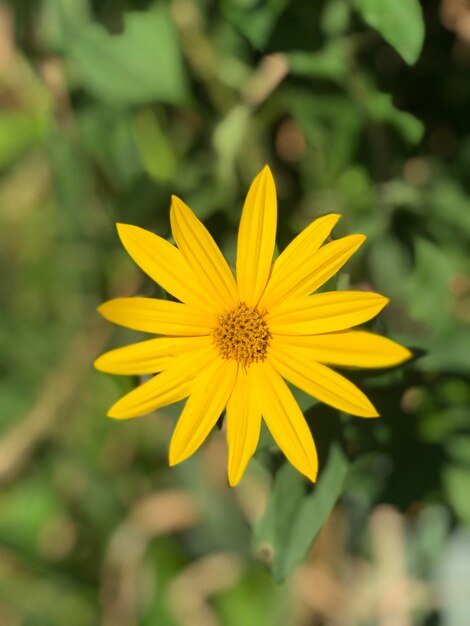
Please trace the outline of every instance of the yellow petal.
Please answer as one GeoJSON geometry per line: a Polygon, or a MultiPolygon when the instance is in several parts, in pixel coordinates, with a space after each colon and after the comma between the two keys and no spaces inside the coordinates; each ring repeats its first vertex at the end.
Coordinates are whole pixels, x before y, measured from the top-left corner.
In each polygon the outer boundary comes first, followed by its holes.
{"type": "Polygon", "coordinates": [[[208,335],[217,323],[214,315],[189,305],[170,301],[139,297],[119,298],[106,302],[98,307],[98,311],[108,320],[117,324],[136,330],[158,334],[164,334],[180,336],[203,335],[208,335]]]}
{"type": "Polygon", "coordinates": [[[152,339],[109,351],[96,359],[94,363],[95,368],[108,373],[124,375],[133,375],[152,374],[162,371],[175,363],[175,358],[182,354],[211,345],[211,336],[200,336],[198,337],[165,337],[152,339]]]}
{"type": "Polygon", "coordinates": [[[396,366],[411,358],[412,354],[408,349],[389,339],[366,331],[344,331],[319,335],[304,336],[300,335],[275,335],[270,342],[273,347],[288,351],[290,346],[296,346],[305,350],[311,360],[327,364],[354,367],[371,368],[379,368],[396,366]]]}
{"type": "Polygon", "coordinates": [[[265,166],[252,183],[246,198],[240,222],[238,237],[236,269],[240,300],[250,306],[256,306],[266,286],[270,272],[275,243],[277,216],[277,205],[275,184],[269,167],[265,166]]]}
{"type": "Polygon", "coordinates": [[[172,196],[170,215],[171,225],[174,238],[179,249],[194,273],[206,296],[210,298],[217,313],[235,307],[237,302],[237,287],[232,273],[224,257],[209,232],[187,205],[175,196],[172,196]]]}
{"type": "Polygon", "coordinates": [[[312,257],[330,234],[340,217],[336,214],[329,214],[315,220],[296,237],[291,242],[274,262],[270,279],[259,304],[260,309],[265,308],[266,303],[273,304],[287,292],[291,286],[293,276],[299,268],[310,268],[312,261],[312,257]]]}
{"type": "Polygon", "coordinates": [[[313,361],[309,356],[308,350],[294,346],[279,347],[275,348],[270,346],[269,359],[281,376],[303,391],[323,402],[343,411],[362,417],[377,417],[378,413],[366,396],[352,383],[342,376],[329,368],[313,361]]]}
{"type": "Polygon", "coordinates": [[[212,347],[208,349],[198,350],[182,355],[175,360],[175,364],[149,381],[141,385],[124,396],[114,404],[108,412],[108,416],[117,419],[126,419],[144,415],[164,406],[181,400],[189,395],[193,391],[194,378],[199,372],[217,357],[212,347]]]}
{"type": "Polygon", "coordinates": [[[233,360],[225,361],[218,359],[209,366],[201,371],[193,383],[193,391],[187,402],[175,428],[170,445],[169,460],[170,465],[174,465],[188,458],[192,453],[198,449],[214,426],[227,403],[234,387],[237,373],[237,363],[233,360]]]}
{"type": "Polygon", "coordinates": [[[318,469],[318,460],[315,446],[311,432],[295,399],[288,387],[279,374],[272,366],[268,360],[262,363],[250,366],[253,378],[253,385],[256,390],[256,396],[264,419],[274,439],[292,465],[315,483],[318,469]]]}
{"type": "Polygon", "coordinates": [[[183,302],[197,306],[201,306],[201,302],[205,302],[204,291],[180,251],[166,240],[146,230],[135,226],[124,224],[117,224],[118,232],[121,240],[128,253],[141,269],[168,292],[183,302]]]}
{"type": "Polygon", "coordinates": [[[227,415],[226,420],[228,451],[228,476],[230,485],[235,486],[241,479],[248,463],[255,451],[259,440],[261,423],[261,413],[256,401],[256,392],[253,388],[253,382],[250,374],[251,368],[245,369],[239,368],[236,382],[231,396],[227,405],[227,415]]]}
{"type": "Polygon", "coordinates": [[[302,263],[292,267],[291,275],[266,294],[263,300],[263,307],[270,311],[281,302],[286,300],[309,295],[318,289],[340,270],[366,238],[362,235],[350,235],[331,242],[317,250],[312,255],[304,254],[302,263]]]}
{"type": "Polygon", "coordinates": [[[302,335],[319,334],[347,329],[367,321],[378,314],[388,302],[388,298],[372,292],[352,291],[338,291],[321,293],[306,297],[289,300],[274,308],[272,312],[267,314],[266,321],[273,334],[290,335],[302,335]]]}

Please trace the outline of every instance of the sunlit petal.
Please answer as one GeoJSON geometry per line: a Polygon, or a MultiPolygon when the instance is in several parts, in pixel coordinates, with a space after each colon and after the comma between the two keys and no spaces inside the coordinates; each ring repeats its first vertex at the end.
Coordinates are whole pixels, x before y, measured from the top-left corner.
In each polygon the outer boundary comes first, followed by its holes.
{"type": "Polygon", "coordinates": [[[326,244],[307,258],[293,269],[289,279],[278,283],[273,283],[273,288],[267,291],[263,299],[263,307],[272,312],[274,307],[287,300],[309,295],[318,289],[338,272],[365,240],[365,235],[350,235],[326,244]]]}
{"type": "Polygon", "coordinates": [[[175,428],[170,445],[169,459],[170,465],[174,465],[184,460],[197,450],[215,425],[230,397],[235,383],[238,366],[234,360],[223,361],[218,359],[200,373],[193,382],[193,391],[187,402],[175,428]]]}
{"type": "Polygon", "coordinates": [[[297,275],[299,268],[310,268],[314,255],[329,235],[340,217],[336,214],[329,214],[315,220],[300,233],[285,249],[274,262],[271,275],[265,292],[262,297],[259,305],[261,309],[275,304],[283,294],[287,293],[292,284],[293,276],[297,275]]]}
{"type": "Polygon", "coordinates": [[[265,166],[252,183],[246,198],[239,226],[236,269],[240,300],[252,307],[257,304],[266,286],[270,272],[275,243],[277,216],[277,204],[275,184],[269,167],[265,166]]]}
{"type": "Polygon", "coordinates": [[[270,342],[273,347],[289,351],[292,346],[302,348],[312,361],[334,365],[367,368],[380,368],[396,366],[411,358],[412,353],[401,345],[387,338],[365,331],[351,331],[347,331],[305,336],[301,335],[275,335],[270,342]]]}
{"type": "Polygon", "coordinates": [[[196,276],[203,294],[210,298],[214,305],[216,312],[221,312],[236,305],[238,292],[234,277],[225,259],[211,235],[187,205],[178,198],[173,195],[170,214],[172,232],[179,249],[196,276]]]}
{"type": "Polygon", "coordinates": [[[189,305],[170,301],[139,297],[119,298],[108,301],[99,306],[98,310],[107,320],[132,329],[157,334],[164,334],[180,336],[203,335],[209,335],[216,323],[215,315],[189,305]]]}
{"type": "Polygon", "coordinates": [[[241,479],[248,463],[255,451],[259,440],[261,423],[261,413],[257,403],[257,395],[253,383],[252,369],[239,368],[236,382],[231,396],[228,402],[226,422],[228,450],[228,478],[231,486],[236,485],[241,479]]]}
{"type": "Polygon", "coordinates": [[[110,351],[102,355],[95,360],[94,365],[98,370],[113,374],[128,375],[140,375],[160,372],[174,364],[177,357],[186,353],[211,345],[211,338],[207,336],[197,336],[193,337],[163,337],[144,341],[110,351]]]}
{"type": "Polygon", "coordinates": [[[274,439],[292,465],[315,483],[318,469],[318,460],[315,446],[311,432],[299,407],[292,393],[279,374],[272,366],[268,360],[263,363],[252,366],[252,374],[256,388],[256,399],[261,409],[262,415],[274,439]]]}
{"type": "Polygon", "coordinates": [[[281,375],[295,386],[321,401],[326,403],[340,410],[362,417],[377,417],[378,413],[366,396],[352,383],[344,377],[325,366],[315,362],[309,358],[308,350],[294,346],[284,347],[277,346],[277,348],[271,348],[269,356],[270,361],[281,375]]]}
{"type": "Polygon", "coordinates": [[[215,359],[214,350],[211,348],[193,351],[179,357],[174,365],[124,396],[114,404],[108,412],[108,416],[117,419],[126,419],[144,415],[164,406],[181,400],[192,393],[195,376],[215,359]]]}
{"type": "Polygon", "coordinates": [[[126,224],[118,224],[117,227],[120,238],[126,250],[140,268],[167,291],[183,302],[201,307],[201,303],[205,302],[204,292],[195,275],[180,251],[166,240],[142,228],[126,224]]]}
{"type": "Polygon", "coordinates": [[[363,323],[376,316],[388,302],[387,298],[373,292],[351,291],[339,291],[315,294],[311,296],[288,300],[266,315],[266,320],[272,333],[286,335],[300,335],[319,334],[347,329],[363,323]]]}

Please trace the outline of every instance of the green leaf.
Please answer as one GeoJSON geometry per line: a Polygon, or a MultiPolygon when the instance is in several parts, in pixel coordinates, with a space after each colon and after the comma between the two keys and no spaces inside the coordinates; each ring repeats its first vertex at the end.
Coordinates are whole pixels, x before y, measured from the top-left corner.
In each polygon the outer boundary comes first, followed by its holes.
{"type": "Polygon", "coordinates": [[[323,10],[321,20],[321,26],[324,33],[329,36],[333,37],[343,33],[347,30],[350,18],[351,8],[348,2],[344,0],[330,0],[323,10]]]}
{"type": "Polygon", "coordinates": [[[421,51],[424,39],[424,24],[422,10],[418,0],[355,0],[355,7],[367,24],[378,31],[383,37],[400,55],[409,65],[415,63],[421,51]]]}
{"type": "Polygon", "coordinates": [[[338,445],[331,447],[327,462],[320,474],[318,482],[307,492],[305,479],[287,462],[277,473],[273,489],[264,515],[255,529],[255,543],[261,553],[268,553],[272,561],[272,573],[276,580],[280,581],[285,579],[301,561],[322,527],[341,493],[349,465],[345,456],[338,445]]]}
{"type": "Polygon", "coordinates": [[[102,103],[93,103],[93,105],[85,107],[77,114],[77,121],[80,129],[82,145],[93,160],[97,162],[105,173],[113,186],[122,189],[130,186],[141,173],[142,169],[138,151],[135,142],[133,134],[133,117],[131,112],[106,105],[102,103]]]}
{"type": "Polygon", "coordinates": [[[222,5],[222,10],[227,20],[245,36],[250,42],[254,46],[262,50],[265,47],[274,28],[287,4],[287,0],[268,0],[263,3],[240,0],[237,3],[232,0],[226,0],[222,5]]]}
{"type": "Polygon", "coordinates": [[[176,155],[157,119],[150,110],[145,110],[136,117],[134,123],[134,137],[142,164],[146,172],[154,179],[158,182],[165,182],[171,180],[176,173],[177,163],[176,155]]]}
{"type": "Polygon", "coordinates": [[[53,491],[43,482],[38,478],[21,482],[3,492],[1,500],[2,514],[0,521],[0,536],[3,540],[6,536],[11,543],[33,552],[37,550],[37,538],[46,523],[63,515],[61,503],[57,500],[53,491]]]}
{"type": "Polygon", "coordinates": [[[470,468],[456,465],[451,465],[446,468],[443,475],[443,481],[449,502],[453,507],[456,513],[463,523],[470,523],[470,502],[469,495],[470,473],[470,468]]]}
{"type": "Polygon", "coordinates": [[[367,112],[370,118],[375,121],[388,123],[392,124],[405,140],[412,144],[416,144],[422,139],[424,132],[424,127],[423,123],[411,114],[396,108],[390,95],[379,92],[370,92],[364,103],[367,112]]]}
{"type": "Polygon", "coordinates": [[[26,149],[36,144],[42,140],[46,133],[48,120],[46,111],[43,112],[39,111],[10,111],[0,112],[0,167],[7,165],[15,159],[26,149]]]}
{"type": "Polygon", "coordinates": [[[218,155],[218,162],[219,174],[224,183],[231,185],[236,177],[236,161],[246,136],[249,125],[251,112],[247,105],[240,104],[229,111],[227,115],[220,122],[215,129],[213,142],[218,155]]]}
{"type": "Polygon", "coordinates": [[[470,437],[459,433],[459,434],[452,437],[446,442],[445,446],[448,454],[454,459],[458,462],[467,466],[470,467],[470,437]]]}
{"type": "Polygon", "coordinates": [[[91,23],[84,28],[78,29],[64,18],[64,30],[67,34],[65,54],[78,70],[79,78],[84,85],[99,98],[115,105],[133,105],[158,101],[180,105],[186,95],[186,78],[183,68],[177,33],[167,8],[162,5],[149,12],[130,13],[125,17],[123,34],[111,35],[100,25],[91,23]]]}
{"type": "Polygon", "coordinates": [[[348,64],[350,52],[344,40],[337,40],[329,43],[322,49],[317,52],[310,52],[298,51],[288,52],[287,57],[291,72],[298,75],[341,82],[347,76],[348,70],[348,64]]]}
{"type": "Polygon", "coordinates": [[[409,288],[413,298],[409,305],[410,310],[413,317],[428,324],[435,334],[441,334],[447,338],[455,323],[455,319],[452,308],[452,298],[449,292],[449,285],[453,275],[460,270],[459,261],[451,247],[447,250],[423,238],[416,238],[414,246],[415,260],[415,270],[410,277],[409,288]]]}

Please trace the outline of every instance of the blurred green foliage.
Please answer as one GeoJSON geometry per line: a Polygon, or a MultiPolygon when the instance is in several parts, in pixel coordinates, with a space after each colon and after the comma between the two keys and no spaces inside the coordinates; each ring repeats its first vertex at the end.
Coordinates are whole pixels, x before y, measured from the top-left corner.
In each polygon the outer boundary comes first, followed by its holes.
{"type": "Polygon", "coordinates": [[[0,622],[2,626],[180,625],[274,626],[278,624],[378,624],[385,591],[395,580],[406,597],[402,610],[414,624],[468,626],[470,608],[449,583],[470,578],[468,563],[463,563],[470,521],[470,342],[469,209],[470,127],[469,34],[452,16],[449,0],[437,4],[410,0],[220,0],[98,0],[13,0],[0,3],[0,369],[0,622]],[[196,457],[173,469],[166,467],[168,442],[180,405],[122,425],[103,418],[110,403],[137,382],[94,373],[90,363],[109,343],[121,346],[136,335],[100,324],[94,308],[106,298],[134,293],[159,294],[121,249],[113,224],[120,220],[169,236],[169,194],[178,194],[203,218],[232,263],[240,208],[249,183],[265,162],[273,168],[279,195],[279,248],[315,217],[334,210],[343,216],[335,236],[357,232],[368,234],[367,243],[338,278],[338,284],[377,289],[393,302],[372,327],[415,349],[415,362],[395,371],[350,373],[380,409],[381,420],[366,421],[339,414],[298,395],[319,447],[322,471],[313,489],[280,458],[266,432],[241,486],[230,491],[225,480],[226,454],[223,433],[215,433],[196,457]],[[305,564],[296,568],[328,519],[305,564]]]}

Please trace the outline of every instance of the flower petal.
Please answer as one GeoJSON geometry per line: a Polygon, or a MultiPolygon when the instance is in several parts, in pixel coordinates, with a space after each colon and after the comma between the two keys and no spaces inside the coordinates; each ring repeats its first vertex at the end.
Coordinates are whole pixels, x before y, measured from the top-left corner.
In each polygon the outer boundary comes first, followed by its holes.
{"type": "Polygon", "coordinates": [[[171,226],[174,238],[179,249],[196,276],[206,296],[210,298],[217,313],[235,307],[237,302],[237,287],[232,273],[223,255],[212,237],[205,227],[186,204],[173,195],[170,213],[171,226]]]}
{"type": "Polygon", "coordinates": [[[246,370],[239,368],[236,382],[231,396],[227,404],[227,415],[226,419],[227,439],[229,453],[228,458],[228,477],[230,486],[235,486],[241,479],[248,463],[255,451],[259,440],[261,423],[261,413],[256,401],[256,392],[253,388],[253,383],[250,367],[246,370]]]}
{"type": "Polygon", "coordinates": [[[292,276],[301,268],[310,267],[313,256],[329,235],[341,216],[337,214],[329,214],[315,220],[295,237],[274,262],[271,275],[268,284],[259,304],[260,308],[264,308],[265,303],[273,304],[288,291],[292,283],[292,276]]]}
{"type": "Polygon", "coordinates": [[[135,226],[124,224],[117,224],[119,236],[127,252],[141,269],[168,292],[183,302],[197,306],[201,306],[201,301],[205,302],[205,294],[194,274],[180,251],[166,240],[144,229],[135,226]]]}
{"type": "Polygon", "coordinates": [[[240,300],[250,306],[256,306],[266,286],[270,272],[275,243],[277,218],[277,204],[275,184],[269,167],[265,166],[254,180],[247,194],[240,222],[238,237],[236,269],[240,300]]]}
{"type": "Polygon", "coordinates": [[[306,297],[288,300],[266,315],[266,321],[273,334],[290,335],[306,335],[327,333],[347,329],[367,321],[378,314],[389,301],[386,297],[373,292],[351,291],[338,291],[321,293],[306,297]]]}
{"type": "Polygon", "coordinates": [[[228,402],[234,386],[237,374],[237,363],[233,360],[224,361],[217,359],[214,363],[202,370],[193,382],[193,391],[187,402],[175,428],[170,445],[169,458],[170,465],[174,465],[186,459],[199,448],[217,422],[218,418],[228,402]]]}
{"type": "Polygon", "coordinates": [[[274,439],[292,465],[315,483],[318,469],[318,460],[315,446],[311,432],[295,399],[288,387],[279,374],[268,361],[250,366],[253,378],[253,386],[256,391],[256,396],[264,419],[274,439]]]}
{"type": "Polygon", "coordinates": [[[300,335],[276,335],[271,340],[271,345],[275,348],[289,350],[291,346],[297,346],[308,351],[308,355],[311,360],[327,364],[354,367],[371,368],[379,368],[396,366],[411,358],[412,354],[408,349],[389,339],[367,331],[344,331],[332,333],[306,336],[300,335]]]}
{"type": "Polygon", "coordinates": [[[175,364],[149,381],[141,385],[124,396],[113,405],[108,412],[108,416],[117,419],[126,419],[144,415],[164,406],[179,401],[192,393],[195,376],[215,358],[214,349],[210,347],[202,350],[195,350],[190,353],[182,355],[175,360],[175,364]]]}
{"type": "Polygon", "coordinates": [[[95,368],[108,373],[124,375],[132,375],[153,374],[164,370],[174,364],[177,357],[187,352],[211,345],[211,338],[207,336],[199,336],[195,337],[163,337],[144,341],[110,351],[97,358],[94,363],[95,368]]]}
{"type": "Polygon", "coordinates": [[[180,336],[203,335],[208,335],[217,323],[215,316],[189,305],[170,301],[139,297],[119,298],[108,301],[99,306],[98,310],[102,316],[114,323],[136,330],[158,334],[164,334],[180,336]]]}
{"type": "Polygon", "coordinates": [[[314,362],[310,357],[308,350],[296,346],[276,347],[270,346],[269,359],[281,376],[285,378],[295,386],[321,401],[326,403],[340,410],[362,417],[377,417],[378,413],[366,396],[352,383],[344,377],[325,366],[314,362]]]}
{"type": "Polygon", "coordinates": [[[274,283],[272,290],[268,287],[262,304],[268,311],[272,311],[279,303],[286,300],[310,295],[330,279],[342,267],[365,240],[365,235],[349,235],[329,243],[317,250],[311,255],[305,254],[301,263],[293,265],[291,274],[278,284],[274,283]]]}

